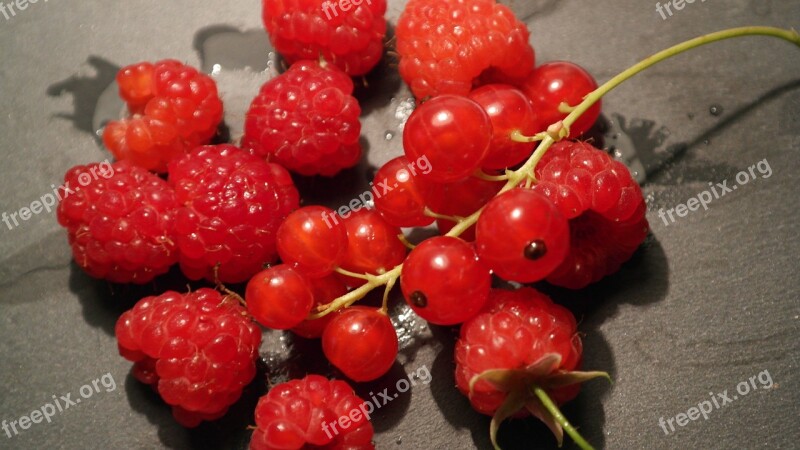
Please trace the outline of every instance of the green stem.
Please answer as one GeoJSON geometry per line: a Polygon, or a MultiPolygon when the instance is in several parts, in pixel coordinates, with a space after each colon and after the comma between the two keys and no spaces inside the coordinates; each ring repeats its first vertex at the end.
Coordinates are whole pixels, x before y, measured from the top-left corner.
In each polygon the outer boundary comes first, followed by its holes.
{"type": "Polygon", "coordinates": [[[593,450],[593,448],[579,433],[563,414],[555,403],[554,403],[545,390],[538,386],[533,386],[532,391],[537,397],[545,408],[562,427],[573,440],[581,449],[588,450],[593,450]]]}
{"type": "MultiPolygon", "coordinates": [[[[521,182],[532,179],[535,167],[554,142],[568,136],[569,129],[580,116],[605,95],[625,81],[642,71],[666,59],[697,47],[714,42],[737,37],[753,35],[770,36],[780,38],[800,46],[800,34],[796,31],[764,26],[750,26],[724,30],[695,38],[661,51],[632,66],[587,95],[580,104],[574,107],[564,120],[548,126],[547,131],[531,137],[524,136],[518,132],[512,133],[511,138],[518,142],[540,142],[536,149],[523,166],[515,171],[509,171],[505,174],[509,179],[497,195],[519,186],[521,182]]],[[[375,287],[394,281],[400,276],[402,264],[385,274],[369,279],[368,283],[335,300],[318,313],[310,315],[309,319],[321,317],[343,306],[349,306],[375,287]]],[[[465,218],[455,218],[436,214],[426,208],[425,214],[431,217],[451,220],[456,219],[458,223],[445,235],[453,237],[458,237],[471,226],[476,223],[481,213],[482,208],[465,218]]]]}

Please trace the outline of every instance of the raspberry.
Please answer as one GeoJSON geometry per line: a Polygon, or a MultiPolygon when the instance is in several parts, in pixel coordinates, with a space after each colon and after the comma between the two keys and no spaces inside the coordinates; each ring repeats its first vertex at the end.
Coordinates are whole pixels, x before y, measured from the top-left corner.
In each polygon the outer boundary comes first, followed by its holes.
{"type": "Polygon", "coordinates": [[[383,40],[386,33],[387,25],[384,15],[386,11],[386,0],[364,0],[353,3],[346,10],[342,2],[326,0],[263,0],[263,20],[274,48],[290,63],[306,59],[315,60],[321,58],[337,66],[351,76],[363,75],[369,72],[381,59],[383,52],[383,40]]]}
{"type": "Polygon", "coordinates": [[[64,175],[65,184],[61,189],[62,198],[57,209],[58,222],[68,230],[69,241],[75,262],[91,276],[119,283],[147,283],[156,276],[164,273],[179,260],[174,229],[175,212],[177,204],[174,192],[166,182],[154,175],[124,160],[111,164],[107,162],[75,166],[64,175]]]}
{"type": "Polygon", "coordinates": [[[192,279],[206,278],[214,281],[217,265],[219,281],[230,283],[244,282],[262,269],[263,265],[276,261],[276,235],[279,225],[288,214],[299,206],[299,195],[288,172],[280,166],[266,162],[231,145],[202,146],[169,165],[169,183],[174,186],[179,204],[175,221],[181,268],[186,276],[192,279]]]}
{"type": "Polygon", "coordinates": [[[517,19],[509,8],[492,0],[454,0],[448,1],[410,0],[399,18],[396,29],[397,51],[400,55],[399,72],[418,100],[443,94],[467,95],[476,83],[482,84],[493,81],[516,84],[525,78],[534,68],[535,57],[533,48],[529,44],[529,32],[525,24],[517,19]]]}
{"type": "Polygon", "coordinates": [[[490,429],[491,441],[495,443],[496,432],[501,422],[510,416],[522,417],[532,414],[547,423],[561,444],[563,421],[555,418],[554,410],[543,403],[537,390],[544,390],[544,394],[556,404],[562,404],[574,398],[579,391],[578,383],[600,376],[609,376],[602,372],[576,372],[582,357],[582,346],[574,316],[565,308],[552,302],[547,296],[531,288],[522,288],[515,291],[493,289],[482,312],[463,324],[455,348],[456,369],[455,374],[458,389],[469,398],[474,410],[493,417],[490,429]]]}
{"type": "Polygon", "coordinates": [[[374,446],[371,441],[374,433],[368,414],[374,409],[370,403],[369,409],[360,406],[368,404],[360,399],[346,382],[339,380],[330,380],[318,375],[307,375],[304,379],[290,381],[276,385],[264,396],[258,402],[255,413],[257,427],[252,436],[250,443],[250,450],[268,450],[277,449],[288,450],[312,448],[322,448],[330,450],[373,450],[374,446]],[[340,417],[348,418],[349,427],[345,428],[341,427],[340,417]]]}
{"type": "Polygon", "coordinates": [[[229,406],[238,400],[244,387],[254,378],[256,371],[255,365],[261,340],[261,332],[257,325],[249,319],[244,310],[235,300],[223,297],[215,290],[203,288],[187,294],[170,291],[161,295],[143,298],[130,310],[122,314],[116,324],[115,331],[120,353],[123,357],[135,363],[132,372],[133,376],[143,383],[153,385],[164,401],[172,406],[175,419],[185,427],[194,427],[204,420],[214,420],[225,414],[229,406]]]}
{"type": "Polygon", "coordinates": [[[648,234],[649,226],[646,217],[646,205],[640,188],[625,165],[612,159],[608,154],[585,142],[562,141],[553,145],[538,164],[535,173],[539,182],[534,188],[555,203],[569,220],[571,245],[569,253],[564,261],[547,279],[550,283],[573,289],[579,289],[617,271],[623,263],[629,259],[648,234]]]}
{"type": "Polygon", "coordinates": [[[352,96],[353,88],[352,80],[338,69],[310,61],[300,61],[291,66],[287,72],[267,82],[253,101],[246,115],[242,147],[255,154],[277,162],[290,170],[303,175],[319,175],[331,176],[343,169],[354,166],[359,160],[361,155],[360,135],[361,125],[359,121],[361,110],[357,100],[352,96]]]}
{"type": "Polygon", "coordinates": [[[152,171],[165,173],[169,162],[199,145],[208,143],[215,134],[223,115],[223,106],[213,79],[191,67],[174,60],[165,60],[155,63],[144,62],[122,68],[116,77],[121,97],[127,103],[131,117],[108,123],[104,129],[103,141],[118,160],[126,160],[152,171]]]}

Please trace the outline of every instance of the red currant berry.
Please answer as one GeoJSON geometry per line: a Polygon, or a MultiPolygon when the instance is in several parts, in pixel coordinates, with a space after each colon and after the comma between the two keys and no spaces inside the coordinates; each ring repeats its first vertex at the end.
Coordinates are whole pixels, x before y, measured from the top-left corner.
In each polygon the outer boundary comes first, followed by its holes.
{"type": "Polygon", "coordinates": [[[292,212],[281,225],[277,232],[277,247],[278,253],[284,263],[294,267],[309,277],[321,277],[332,273],[334,268],[338,266],[344,256],[347,245],[347,237],[345,229],[340,223],[336,223],[331,220],[334,216],[334,211],[322,206],[307,206],[292,212]]]}
{"type": "MultiPolygon", "coordinates": [[[[571,106],[575,106],[582,102],[584,97],[599,87],[593,77],[581,67],[572,63],[561,61],[557,61],[544,64],[535,69],[521,87],[523,91],[531,101],[540,121],[546,127],[566,118],[567,114],[559,112],[559,105],[564,102],[571,106]]],[[[602,101],[598,101],[579,118],[570,128],[570,136],[577,137],[590,129],[600,115],[602,101]]]]}
{"type": "Polygon", "coordinates": [[[541,280],[550,274],[565,258],[569,250],[569,227],[567,221],[559,209],[544,196],[529,189],[517,188],[499,195],[487,204],[476,224],[476,246],[478,255],[495,274],[506,280],[527,283],[541,280]]]}
{"type": "Polygon", "coordinates": [[[414,174],[409,170],[410,166],[408,159],[403,155],[384,164],[377,172],[374,179],[375,184],[383,183],[393,188],[374,199],[374,205],[381,215],[389,224],[399,227],[413,227],[430,225],[434,219],[425,215],[425,203],[419,191],[414,174]]]}
{"type": "MultiPolygon", "coordinates": [[[[339,266],[343,269],[360,274],[366,273],[380,275],[402,263],[408,251],[398,237],[402,233],[400,229],[387,223],[377,211],[363,208],[349,214],[343,221],[347,233],[348,243],[344,259],[339,266]]],[[[346,276],[342,276],[343,281],[350,286],[359,286],[365,283],[365,280],[346,276]]]]}
{"type": "Polygon", "coordinates": [[[493,135],[488,154],[484,160],[482,167],[489,170],[504,169],[519,164],[527,158],[533,151],[535,145],[528,143],[519,143],[511,140],[511,135],[514,131],[518,131],[524,135],[530,136],[544,130],[548,124],[540,123],[530,102],[523,92],[508,85],[498,84],[492,84],[478,88],[470,93],[469,98],[479,104],[489,116],[493,129],[493,135]]]}
{"type": "Polygon", "coordinates": [[[398,351],[398,341],[396,332],[388,316],[379,309],[359,306],[353,306],[342,311],[326,327],[322,337],[322,345],[324,354],[330,362],[352,380],[360,382],[373,380],[387,373],[395,361],[398,351]]]}
{"type": "Polygon", "coordinates": [[[405,154],[410,161],[426,157],[432,167],[426,177],[438,182],[451,182],[464,179],[480,168],[489,148],[492,135],[492,126],[488,115],[478,104],[468,98],[449,95],[443,95],[429,100],[421,105],[411,114],[404,128],[403,143],[405,154]]]}
{"type": "Polygon", "coordinates": [[[266,327],[274,329],[288,329],[296,326],[302,322],[309,314],[314,302],[314,298],[307,279],[298,272],[285,264],[281,264],[272,267],[256,274],[247,284],[245,298],[248,310],[258,323],[266,327]]]}
{"type": "MultiPolygon", "coordinates": [[[[335,276],[330,275],[325,277],[309,279],[310,286],[314,300],[314,307],[327,304],[339,297],[347,293],[347,288],[341,280],[335,276]]],[[[321,337],[324,330],[328,324],[339,312],[332,312],[318,319],[310,320],[305,320],[295,327],[291,328],[291,331],[300,336],[311,339],[321,337]]]]}
{"type": "Polygon", "coordinates": [[[490,272],[479,260],[474,248],[462,240],[457,238],[443,236],[428,239],[411,251],[403,266],[401,278],[401,288],[407,303],[419,316],[432,323],[439,325],[453,325],[469,319],[480,311],[488,298],[491,282],[490,272]]]}

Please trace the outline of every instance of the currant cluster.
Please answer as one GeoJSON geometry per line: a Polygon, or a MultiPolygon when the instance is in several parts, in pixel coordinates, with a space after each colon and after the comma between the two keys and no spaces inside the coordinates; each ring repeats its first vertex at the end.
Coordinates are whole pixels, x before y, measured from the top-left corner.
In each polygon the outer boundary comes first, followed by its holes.
{"type": "MultiPolygon", "coordinates": [[[[403,128],[403,154],[379,167],[372,184],[394,186],[363,209],[340,213],[321,205],[302,206],[291,174],[332,176],[360,161],[360,108],[350,76],[367,74],[381,59],[387,25],[385,0],[334,4],[324,0],[293,1],[263,0],[263,16],[271,41],[292,66],[263,85],[247,112],[241,145],[209,145],[222,119],[223,106],[214,79],[174,60],[136,64],[123,68],[116,78],[130,115],[107,125],[102,140],[118,160],[114,164],[78,166],[67,171],[58,212],[77,264],[90,275],[120,283],[148,283],[177,263],[188,279],[212,281],[217,288],[145,297],[118,319],[116,330],[120,354],[134,363],[133,376],[156,389],[181,424],[188,427],[223,416],[255,376],[262,326],[321,341],[322,351],[332,366],[355,383],[374,380],[388,373],[398,354],[398,336],[388,314],[389,294],[397,282],[410,309],[433,325],[462,325],[455,349],[455,383],[477,412],[493,416],[490,429],[492,443],[503,419],[531,414],[547,423],[560,442],[565,431],[583,448],[591,448],[557,409],[577,395],[580,383],[606,373],[579,371],[583,348],[573,314],[530,286],[511,290],[491,288],[496,278],[520,284],[542,282],[577,290],[618,271],[644,240],[649,230],[642,191],[624,165],[590,143],[576,140],[591,128],[601,112],[600,98],[624,79],[662,59],[707,42],[747,34],[769,34],[800,44],[798,33],[766,28],[728,30],[667,49],[601,86],[581,67],[561,60],[536,66],[527,28],[507,7],[492,0],[409,0],[396,25],[396,47],[400,74],[420,103],[403,128]],[[435,225],[440,234],[412,245],[402,229],[435,225]],[[379,286],[385,290],[381,307],[353,305],[379,286]],[[74,192],[66,187],[99,170],[101,175],[74,192]],[[246,282],[244,298],[221,284],[246,282]]],[[[312,375],[273,386],[257,405],[251,449],[373,449],[371,417],[352,414],[363,404],[346,382],[312,375]],[[346,416],[352,421],[340,434],[331,435],[325,426],[346,416]]]]}

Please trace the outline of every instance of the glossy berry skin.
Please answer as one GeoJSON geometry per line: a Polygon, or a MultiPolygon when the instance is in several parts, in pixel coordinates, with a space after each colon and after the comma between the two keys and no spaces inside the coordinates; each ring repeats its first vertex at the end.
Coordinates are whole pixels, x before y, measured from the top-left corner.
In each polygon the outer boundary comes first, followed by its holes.
{"type": "Polygon", "coordinates": [[[499,195],[486,205],[476,225],[476,248],[479,256],[494,273],[505,280],[526,283],[542,280],[563,262],[569,250],[569,229],[566,219],[558,208],[544,196],[530,189],[516,188],[499,195]]]}
{"type": "Polygon", "coordinates": [[[344,225],[331,222],[335,212],[326,207],[318,206],[306,206],[291,213],[280,226],[277,233],[277,249],[283,263],[290,265],[309,277],[321,277],[331,274],[334,268],[338,266],[343,258],[347,245],[347,236],[344,225]]]}
{"type": "Polygon", "coordinates": [[[118,160],[127,160],[136,165],[152,171],[166,172],[168,163],[199,145],[208,143],[215,134],[223,116],[223,106],[214,81],[211,77],[175,60],[165,60],[154,63],[144,62],[122,68],[116,77],[121,97],[126,103],[131,114],[128,118],[108,123],[103,131],[103,143],[118,160]]]}
{"type": "Polygon", "coordinates": [[[57,209],[58,223],[67,229],[70,247],[76,264],[93,277],[120,283],[148,283],[156,276],[167,272],[178,260],[175,230],[175,219],[177,204],[174,191],[167,183],[149,172],[126,161],[111,163],[105,162],[73,167],[64,176],[65,183],[58,193],[61,199],[57,209]]]}
{"type": "Polygon", "coordinates": [[[142,383],[151,384],[168,405],[172,405],[174,418],[183,426],[194,427],[204,420],[215,420],[225,414],[229,406],[238,400],[244,387],[249,384],[256,374],[256,362],[261,341],[261,330],[245,313],[236,300],[224,297],[217,291],[205,287],[186,294],[170,291],[158,296],[143,298],[130,310],[122,314],[116,324],[115,331],[120,353],[125,358],[135,363],[131,374],[142,383]]]}
{"type": "Polygon", "coordinates": [[[245,301],[249,312],[257,322],[266,327],[279,330],[289,329],[298,325],[308,316],[314,303],[314,297],[310,285],[309,280],[296,270],[284,264],[280,264],[264,270],[255,275],[247,284],[245,296],[245,301]]]}
{"type": "MultiPolygon", "coordinates": [[[[562,61],[557,61],[544,64],[535,69],[520,87],[530,100],[544,128],[566,118],[567,114],[559,112],[558,108],[561,102],[565,102],[571,106],[576,106],[582,102],[583,98],[598,87],[593,77],[583,68],[575,64],[562,61]]],[[[583,114],[570,128],[570,137],[577,137],[589,130],[599,117],[601,109],[601,101],[597,101],[594,105],[583,114]]]]}
{"type": "Polygon", "coordinates": [[[388,316],[376,308],[353,306],[344,310],[327,325],[322,337],[322,345],[324,354],[330,362],[349,378],[358,382],[370,381],[378,378],[388,372],[394,363],[398,352],[398,341],[396,332],[388,316]]]}
{"type": "Polygon", "coordinates": [[[273,386],[266,395],[260,398],[255,410],[255,420],[256,426],[249,445],[250,450],[295,450],[315,448],[331,450],[375,450],[372,441],[374,432],[369,416],[362,411],[370,412],[369,407],[360,408],[365,403],[346,382],[339,380],[329,380],[321,376],[310,374],[301,379],[290,380],[273,386]],[[356,411],[347,428],[341,427],[337,422],[341,416],[349,418],[351,411],[356,411]]]}
{"type": "Polygon", "coordinates": [[[481,165],[488,152],[492,136],[492,125],[489,117],[479,105],[468,98],[449,95],[444,95],[432,99],[419,106],[410,116],[404,128],[403,141],[405,155],[410,161],[424,157],[428,159],[431,170],[425,177],[433,181],[442,183],[459,181],[473,174],[481,165]]]}
{"type": "Polygon", "coordinates": [[[612,159],[610,155],[585,142],[562,141],[553,145],[534,170],[539,183],[532,189],[544,195],[560,209],[569,222],[571,244],[569,253],[563,262],[546,280],[550,283],[573,289],[579,289],[617,271],[623,263],[629,259],[647,236],[649,227],[646,217],[646,204],[640,188],[625,165],[612,159]]]}
{"type": "MultiPolygon", "coordinates": [[[[439,214],[458,217],[466,217],[479,210],[501,190],[505,182],[488,181],[472,176],[454,183],[438,183],[432,182],[422,177],[417,177],[415,180],[419,186],[422,195],[429,209],[439,214]]],[[[436,223],[440,234],[445,234],[457,223],[447,219],[437,219],[436,223]]],[[[475,241],[475,226],[473,225],[460,235],[461,239],[468,241],[475,241]]]]}
{"type": "Polygon", "coordinates": [[[263,0],[263,20],[273,45],[278,52],[290,63],[302,60],[317,60],[322,59],[338,67],[352,77],[367,74],[380,60],[383,54],[387,23],[384,17],[387,5],[385,0],[373,0],[349,3],[328,2],[324,0],[263,0]]]}
{"type": "Polygon", "coordinates": [[[314,61],[299,61],[291,66],[285,73],[271,79],[264,85],[246,113],[242,147],[254,154],[280,164],[289,170],[305,176],[318,175],[331,176],[346,168],[352,167],[360,160],[361,146],[359,142],[361,127],[359,120],[361,110],[357,100],[352,96],[353,88],[352,80],[344,73],[334,67],[321,65],[314,61]]]}
{"type": "Polygon", "coordinates": [[[398,227],[420,227],[430,225],[435,220],[425,215],[425,202],[421,194],[415,174],[418,172],[420,176],[425,172],[411,166],[408,159],[404,156],[400,156],[389,161],[378,170],[374,178],[374,185],[382,183],[392,189],[374,198],[374,207],[389,224],[398,227]]]}
{"type": "MultiPolygon", "coordinates": [[[[403,262],[407,253],[407,249],[398,237],[402,232],[399,228],[388,224],[377,211],[365,208],[349,213],[342,221],[347,233],[348,243],[344,258],[339,267],[352,272],[361,274],[366,273],[379,275],[392,269],[403,262]]],[[[356,287],[366,283],[363,279],[340,275],[342,280],[349,286],[356,287]]]]}
{"type": "MultiPolygon", "coordinates": [[[[327,304],[348,292],[346,285],[337,277],[333,275],[320,278],[312,278],[308,279],[309,286],[311,290],[314,301],[313,307],[327,304]]],[[[317,319],[311,320],[305,320],[299,324],[291,328],[292,332],[302,337],[312,339],[321,337],[328,323],[340,312],[336,311],[317,319]]]]}
{"type": "MultiPolygon", "coordinates": [[[[560,363],[554,370],[572,371],[577,369],[581,361],[582,343],[577,331],[576,320],[569,310],[552,302],[547,296],[531,288],[522,288],[515,291],[492,289],[487,304],[480,313],[462,325],[459,338],[455,347],[455,376],[458,389],[469,398],[472,406],[476,411],[488,415],[493,415],[509,393],[500,391],[484,380],[479,380],[470,394],[469,384],[473,377],[491,369],[523,369],[540,360],[545,354],[552,353],[560,355],[560,363]]],[[[578,385],[572,385],[547,391],[554,401],[560,404],[570,400],[576,396],[579,390],[578,385]]],[[[527,416],[527,410],[521,409],[518,414],[527,416]]]]}
{"type": "Polygon", "coordinates": [[[505,169],[516,165],[524,161],[534,151],[535,145],[528,143],[519,143],[511,140],[511,135],[515,130],[526,136],[531,136],[541,131],[545,131],[547,125],[539,121],[530,102],[524,93],[508,85],[498,84],[489,84],[476,89],[469,94],[469,98],[479,104],[487,113],[492,124],[493,134],[488,154],[483,163],[483,168],[490,170],[505,169]]]}
{"type": "Polygon", "coordinates": [[[225,283],[245,282],[262,269],[264,264],[274,262],[277,256],[276,235],[279,225],[287,215],[298,207],[299,195],[288,172],[276,164],[272,164],[230,145],[200,147],[169,165],[169,182],[175,189],[178,201],[182,206],[178,209],[176,221],[177,242],[180,249],[180,262],[183,273],[191,279],[205,278],[213,282],[217,274],[214,269],[219,264],[218,280],[225,283]]]}
{"type": "Polygon", "coordinates": [[[401,276],[401,288],[407,303],[421,318],[438,325],[453,325],[463,322],[476,314],[485,304],[491,285],[491,276],[488,269],[482,264],[472,246],[457,238],[442,236],[427,239],[413,249],[404,263],[401,276]]]}
{"type": "Polygon", "coordinates": [[[490,74],[492,79],[522,80],[533,70],[535,59],[534,51],[529,42],[529,32],[526,25],[515,17],[511,9],[492,0],[465,0],[441,2],[434,2],[427,0],[409,0],[397,22],[395,33],[397,40],[396,49],[400,56],[399,70],[402,77],[417,98],[421,99],[446,94],[466,96],[481,76],[490,74]]]}

